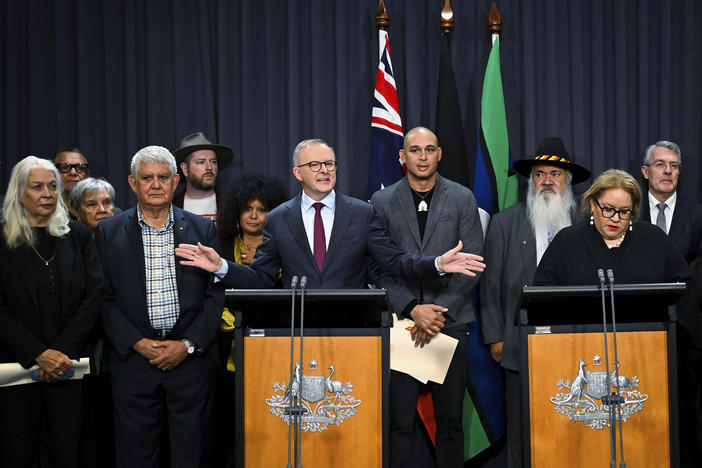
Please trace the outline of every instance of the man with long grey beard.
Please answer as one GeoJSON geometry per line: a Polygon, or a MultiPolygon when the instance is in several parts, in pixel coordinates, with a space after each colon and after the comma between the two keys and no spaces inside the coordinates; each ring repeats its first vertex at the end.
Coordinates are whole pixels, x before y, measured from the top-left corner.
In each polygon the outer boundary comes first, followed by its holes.
{"type": "Polygon", "coordinates": [[[546,137],[538,146],[534,157],[515,161],[514,168],[518,173],[528,178],[527,200],[496,214],[490,223],[484,247],[484,258],[489,267],[483,272],[479,287],[481,321],[485,344],[489,343],[493,359],[501,364],[504,369],[508,395],[507,410],[508,415],[507,467],[522,467],[521,398],[519,375],[519,341],[518,328],[514,324],[514,314],[518,309],[522,287],[532,283],[534,273],[541,258],[556,233],[580,219],[572,186],[589,178],[591,173],[583,167],[573,163],[560,138],[546,137]]]}

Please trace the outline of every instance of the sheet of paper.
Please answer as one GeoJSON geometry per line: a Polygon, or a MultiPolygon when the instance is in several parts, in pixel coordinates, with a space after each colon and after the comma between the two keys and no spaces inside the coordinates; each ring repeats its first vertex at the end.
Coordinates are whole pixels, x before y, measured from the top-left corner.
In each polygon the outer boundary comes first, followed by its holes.
{"type": "MultiPolygon", "coordinates": [[[[38,371],[39,367],[36,365],[29,369],[25,369],[18,363],[0,363],[0,387],[26,384],[38,382],[32,378],[32,373],[38,371]]],[[[73,360],[72,370],[73,374],[69,380],[81,379],[86,374],[90,374],[90,358],[86,357],[78,360],[73,360]]]]}
{"type": "Polygon", "coordinates": [[[413,321],[405,319],[399,321],[394,315],[394,323],[390,333],[390,363],[391,369],[409,374],[421,381],[425,379],[441,384],[444,380],[457,345],[458,340],[440,333],[433,337],[429,343],[422,348],[415,347],[409,331],[414,325],[413,321]]]}

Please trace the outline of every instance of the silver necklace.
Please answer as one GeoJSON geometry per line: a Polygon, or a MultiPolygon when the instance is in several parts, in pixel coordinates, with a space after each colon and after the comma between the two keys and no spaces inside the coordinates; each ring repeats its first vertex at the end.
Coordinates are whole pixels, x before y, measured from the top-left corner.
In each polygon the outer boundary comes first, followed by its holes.
{"type": "Polygon", "coordinates": [[[424,212],[428,211],[428,205],[425,200],[425,198],[429,196],[432,190],[430,190],[424,194],[424,196],[420,195],[417,191],[412,188],[412,190],[420,199],[417,210],[419,212],[424,212]]]}

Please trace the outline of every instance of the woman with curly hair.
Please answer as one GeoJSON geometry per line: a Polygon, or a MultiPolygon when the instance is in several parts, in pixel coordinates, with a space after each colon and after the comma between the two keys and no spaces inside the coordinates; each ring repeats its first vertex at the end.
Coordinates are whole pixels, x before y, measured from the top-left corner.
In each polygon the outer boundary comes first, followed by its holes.
{"type": "Polygon", "coordinates": [[[253,262],[255,251],[262,241],[262,234],[267,214],[271,210],[276,207],[288,198],[282,184],[278,179],[267,176],[253,175],[242,175],[234,181],[225,194],[217,216],[217,227],[223,252],[223,257],[233,258],[235,262],[242,264],[249,264],[253,262]]]}
{"type": "MultiPolygon", "coordinates": [[[[242,175],[234,181],[223,195],[223,202],[219,204],[217,218],[217,229],[219,234],[222,257],[243,264],[249,264],[253,262],[256,250],[262,241],[263,229],[268,212],[289,198],[280,180],[268,176],[252,175],[242,175]]],[[[234,345],[233,341],[234,315],[225,307],[219,327],[218,340],[221,355],[227,359],[219,376],[215,400],[215,425],[216,466],[233,466],[234,443],[236,439],[233,434],[232,422],[234,418],[234,345]]]]}

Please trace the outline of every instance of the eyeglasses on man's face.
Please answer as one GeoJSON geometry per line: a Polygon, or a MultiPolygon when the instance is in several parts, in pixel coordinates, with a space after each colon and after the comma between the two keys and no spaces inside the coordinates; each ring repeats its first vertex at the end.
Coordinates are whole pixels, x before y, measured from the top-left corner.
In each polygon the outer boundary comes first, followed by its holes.
{"type": "Polygon", "coordinates": [[[615,214],[618,214],[621,220],[626,220],[630,219],[633,213],[633,209],[616,209],[609,207],[602,207],[599,202],[595,200],[595,204],[599,207],[604,218],[613,218],[615,214]]]}
{"type": "Polygon", "coordinates": [[[671,171],[678,171],[681,167],[680,163],[675,161],[671,162],[666,162],[661,160],[657,160],[652,163],[646,164],[646,166],[654,168],[654,169],[663,171],[669,164],[671,171]]]}
{"type": "Polygon", "coordinates": [[[297,167],[301,167],[306,166],[313,172],[319,172],[323,164],[326,170],[330,172],[334,172],[337,168],[338,164],[335,160],[328,160],[323,162],[317,161],[313,161],[303,164],[298,165],[297,167]]]}
{"type": "Polygon", "coordinates": [[[79,173],[85,173],[88,171],[89,167],[87,163],[70,164],[66,163],[58,163],[54,166],[56,166],[58,170],[62,173],[69,173],[73,169],[79,173]]]}

